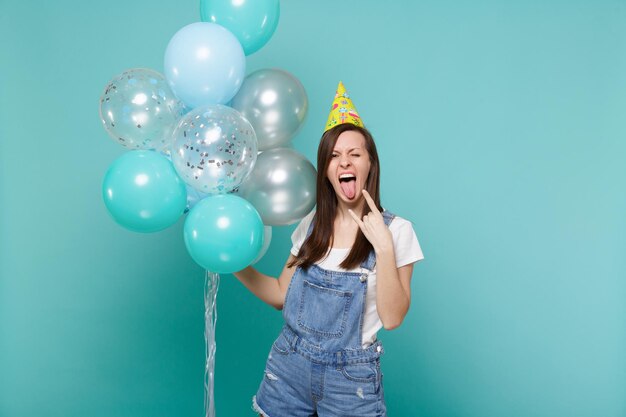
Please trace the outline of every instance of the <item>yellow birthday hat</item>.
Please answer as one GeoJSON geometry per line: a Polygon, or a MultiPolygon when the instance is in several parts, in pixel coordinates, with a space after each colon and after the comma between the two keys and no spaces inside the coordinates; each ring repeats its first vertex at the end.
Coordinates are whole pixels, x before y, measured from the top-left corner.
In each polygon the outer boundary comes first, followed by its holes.
{"type": "Polygon", "coordinates": [[[350,123],[363,128],[363,124],[359,115],[342,82],[339,83],[331,108],[327,123],[324,132],[342,123],[350,123]]]}

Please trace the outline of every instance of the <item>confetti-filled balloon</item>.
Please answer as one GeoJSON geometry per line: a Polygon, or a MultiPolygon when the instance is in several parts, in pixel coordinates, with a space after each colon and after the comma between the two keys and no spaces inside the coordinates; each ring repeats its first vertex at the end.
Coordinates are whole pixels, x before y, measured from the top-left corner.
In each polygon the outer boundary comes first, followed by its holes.
{"type": "Polygon", "coordinates": [[[245,76],[245,56],[242,48],[236,37],[225,28],[215,23],[201,22],[196,22],[182,28],[171,39],[166,49],[164,61],[165,75],[173,91],[188,107],[193,108],[213,104],[223,104],[229,102],[239,89],[245,76]]]}
{"type": "Polygon", "coordinates": [[[308,109],[308,99],[304,88],[300,81],[288,72],[278,69],[261,69],[247,76],[241,88],[230,104],[249,120],[255,130],[260,150],[265,150],[286,145],[296,134],[304,122],[308,109]]]}
{"type": "Polygon", "coordinates": [[[208,196],[191,209],[186,219],[184,227],[184,241],[190,255],[197,263],[209,271],[219,273],[230,273],[242,270],[247,266],[258,256],[263,244],[264,229],[260,216],[251,204],[240,197],[228,195],[222,195],[208,196]]]}
{"type": "Polygon", "coordinates": [[[185,185],[176,174],[171,162],[157,152],[136,150],[124,154],[112,163],[105,175],[102,189],[104,202],[109,212],[116,222],[127,229],[138,232],[154,232],[167,228],[176,222],[185,210],[187,199],[185,185]]]}
{"type": "Polygon", "coordinates": [[[201,21],[216,23],[230,30],[239,40],[247,56],[254,53],[266,44],[274,33],[278,23],[280,11],[279,0],[232,0],[228,1],[220,0],[200,0],[200,7],[201,21]]]}
{"type": "Polygon", "coordinates": [[[182,117],[173,134],[174,138],[173,145],[171,149],[171,157],[177,172],[186,183],[202,193],[209,194],[227,193],[241,184],[253,169],[257,156],[257,142],[254,130],[248,121],[232,108],[221,105],[213,105],[196,109],[182,117]]]}
{"type": "Polygon", "coordinates": [[[113,139],[125,147],[131,149],[162,149],[167,145],[177,121],[184,111],[184,105],[173,93],[163,75],[155,71],[148,69],[139,68],[128,70],[118,75],[109,82],[100,98],[100,116],[106,131],[113,139]]]}
{"type": "Polygon", "coordinates": [[[239,187],[238,194],[252,203],[261,216],[265,225],[288,225],[296,222],[308,214],[313,208],[316,202],[316,170],[311,163],[302,155],[292,149],[282,148],[277,148],[262,152],[258,157],[255,167],[247,180],[239,187]]]}
{"type": "MultiPolygon", "coordinates": [[[[188,213],[196,204],[204,198],[210,194],[203,193],[198,191],[191,186],[185,183],[186,192],[187,196],[187,204],[184,213],[188,213]]],[[[170,152],[170,148],[168,147],[161,151],[160,154],[167,158],[173,164],[170,152]]]]}

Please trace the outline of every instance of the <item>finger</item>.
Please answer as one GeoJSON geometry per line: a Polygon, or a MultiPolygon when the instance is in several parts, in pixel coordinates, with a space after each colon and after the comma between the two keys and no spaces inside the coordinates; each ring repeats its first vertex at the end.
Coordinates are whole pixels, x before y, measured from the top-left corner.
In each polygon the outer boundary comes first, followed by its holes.
{"type": "Polygon", "coordinates": [[[350,209],[348,211],[349,213],[357,224],[358,224],[361,229],[363,229],[363,223],[354,212],[350,209]]]}
{"type": "Polygon", "coordinates": [[[363,189],[362,192],[368,204],[372,211],[372,212],[380,214],[380,212],[377,207],[376,204],[367,191],[368,190],[363,189]]]}
{"type": "Polygon", "coordinates": [[[378,228],[380,224],[377,219],[374,215],[367,217],[367,214],[363,219],[363,229],[369,231],[370,233],[374,233],[378,228]]]}

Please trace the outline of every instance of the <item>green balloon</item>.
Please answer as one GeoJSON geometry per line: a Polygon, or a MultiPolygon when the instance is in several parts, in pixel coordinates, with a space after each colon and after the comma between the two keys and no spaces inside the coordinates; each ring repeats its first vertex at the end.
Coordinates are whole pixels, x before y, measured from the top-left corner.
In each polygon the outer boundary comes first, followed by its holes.
{"type": "Polygon", "coordinates": [[[249,202],[242,198],[231,194],[208,196],[195,205],[188,214],[184,226],[184,241],[190,255],[197,263],[210,272],[221,273],[230,273],[242,270],[254,261],[262,248],[264,236],[264,226],[260,216],[256,210],[249,202]]]}
{"type": "Polygon", "coordinates": [[[102,188],[103,198],[108,211],[116,222],[127,229],[138,232],[155,232],[166,228],[175,223],[184,212],[187,202],[186,186],[176,173],[172,164],[166,157],[154,151],[141,151],[137,150],[125,153],[111,164],[105,175],[102,188]]]}
{"type": "Polygon", "coordinates": [[[216,23],[226,28],[234,34],[241,44],[246,55],[250,55],[258,50],[266,44],[273,34],[278,23],[280,11],[279,0],[201,0],[200,5],[201,21],[216,23]]]}

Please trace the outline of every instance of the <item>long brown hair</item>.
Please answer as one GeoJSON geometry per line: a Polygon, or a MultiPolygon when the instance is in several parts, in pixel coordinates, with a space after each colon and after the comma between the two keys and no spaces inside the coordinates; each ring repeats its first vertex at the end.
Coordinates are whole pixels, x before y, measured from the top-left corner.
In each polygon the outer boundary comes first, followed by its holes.
{"type": "MultiPolygon", "coordinates": [[[[369,156],[371,166],[365,187],[381,211],[379,188],[380,180],[380,167],[378,155],[373,137],[367,129],[348,123],[344,123],[334,127],[323,134],[318,149],[317,162],[318,168],[317,172],[316,199],[317,209],[312,220],[315,224],[311,234],[303,243],[296,259],[290,263],[289,267],[296,265],[306,269],[317,261],[324,258],[333,243],[333,227],[338,205],[337,197],[331,183],[327,177],[327,171],[335,145],[341,133],[348,131],[356,131],[362,134],[365,139],[365,148],[369,156]]],[[[345,260],[340,264],[341,268],[348,270],[353,269],[366,260],[373,247],[359,228],[354,244],[345,260]]],[[[369,205],[365,202],[362,215],[365,215],[371,211],[369,205]]]]}

